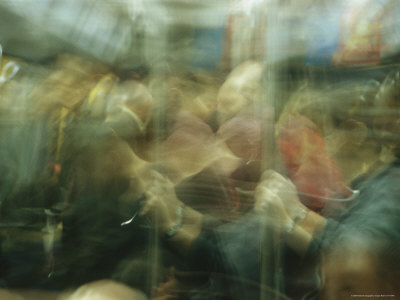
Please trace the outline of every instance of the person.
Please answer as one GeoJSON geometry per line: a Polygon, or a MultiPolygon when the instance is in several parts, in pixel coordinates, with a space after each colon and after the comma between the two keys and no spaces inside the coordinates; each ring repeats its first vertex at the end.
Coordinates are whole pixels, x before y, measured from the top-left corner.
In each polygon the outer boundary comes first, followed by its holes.
{"type": "Polygon", "coordinates": [[[66,190],[65,205],[62,216],[63,231],[62,236],[62,246],[56,255],[55,284],[66,286],[76,287],[92,281],[113,278],[137,288],[146,290],[146,284],[147,272],[153,264],[150,257],[144,254],[149,246],[151,233],[148,222],[142,218],[136,218],[137,210],[143,198],[143,193],[153,181],[150,165],[135,154],[128,143],[117,136],[115,132],[104,122],[84,119],[75,123],[66,129],[66,137],[61,154],[63,170],[60,175],[59,184],[66,190]],[[132,263],[141,257],[144,266],[132,263]]]}
{"type": "MultiPolygon", "coordinates": [[[[393,259],[398,255],[399,230],[398,225],[398,190],[394,184],[399,178],[399,163],[364,184],[357,200],[341,218],[340,223],[332,219],[328,220],[302,205],[298,198],[294,185],[287,179],[275,172],[264,172],[263,179],[257,188],[255,210],[268,220],[268,225],[273,227],[283,234],[283,241],[303,259],[303,263],[319,266],[321,254],[324,259],[322,265],[326,284],[322,288],[322,295],[327,299],[335,299],[333,295],[343,295],[342,289],[346,288],[348,295],[361,293],[368,283],[376,279],[376,271],[383,272],[389,263],[381,260],[382,254],[393,259]],[[359,267],[344,262],[358,255],[359,267]],[[368,278],[364,284],[352,279],[351,274],[358,278],[368,278]],[[306,212],[300,220],[297,215],[301,212],[306,212]],[[340,278],[334,271],[347,275],[340,278]],[[358,283],[350,286],[349,281],[358,283]],[[378,241],[378,245],[370,246],[378,241]],[[382,219],[382,215],[388,216],[382,219]],[[335,284],[330,283],[336,280],[335,284]]],[[[236,299],[246,296],[258,295],[260,287],[254,289],[239,284],[230,276],[227,282],[215,284],[217,274],[246,276],[248,280],[253,279],[253,283],[260,279],[257,275],[258,262],[257,247],[252,248],[251,239],[257,246],[257,238],[261,233],[256,222],[247,221],[223,229],[230,231],[213,233],[202,231],[200,221],[195,225],[184,224],[168,241],[172,247],[186,256],[189,261],[188,271],[206,273],[214,279],[206,281],[205,285],[214,282],[214,286],[207,286],[208,291],[207,298],[219,291],[221,297],[236,299]],[[227,283],[228,289],[221,289],[227,283]]],[[[150,191],[148,200],[143,209],[144,214],[153,209],[164,216],[166,221],[160,229],[163,233],[175,225],[177,221],[174,212],[164,210],[159,202],[165,203],[157,193],[150,191]]],[[[370,286],[369,293],[393,295],[398,268],[392,265],[388,270],[389,274],[375,282],[375,290],[370,286]]],[[[393,261],[398,267],[398,259],[393,261]]],[[[314,281],[319,278],[314,273],[314,281]]]]}
{"type": "MultiPolygon", "coordinates": [[[[187,273],[197,275],[193,278],[202,288],[201,295],[195,295],[190,289],[185,297],[196,299],[237,299],[256,299],[260,294],[260,290],[269,288],[260,286],[259,245],[263,230],[264,220],[267,219],[268,225],[281,230],[290,217],[282,205],[281,210],[285,212],[282,218],[275,218],[276,212],[269,211],[268,218],[264,212],[265,203],[261,201],[267,194],[282,190],[296,192],[294,185],[277,173],[272,171],[264,173],[263,177],[256,190],[256,201],[254,210],[234,223],[214,225],[218,228],[210,231],[209,221],[205,215],[197,215],[196,222],[185,217],[181,221],[172,207],[180,207],[179,201],[173,191],[172,187],[168,182],[164,182],[163,187],[170,190],[161,192],[155,186],[147,192],[147,199],[143,206],[141,213],[145,215],[152,213],[162,218],[160,230],[165,233],[174,228],[172,236],[168,236],[167,241],[168,245],[180,253],[187,261],[187,273]],[[175,224],[181,224],[178,229],[175,224]]],[[[300,230],[301,237],[287,241],[299,251],[304,251],[311,236],[306,230],[300,230]]],[[[296,214],[298,209],[303,209],[301,202],[290,203],[290,214],[296,214]]],[[[268,290],[269,296],[278,294],[282,299],[286,297],[273,290],[268,290]]]]}
{"type": "MultiPolygon", "coordinates": [[[[202,283],[202,292],[187,292],[186,297],[196,299],[253,299],[265,288],[254,283],[260,283],[259,263],[260,259],[259,239],[263,232],[260,228],[264,222],[281,233],[282,241],[301,258],[301,265],[307,267],[309,274],[296,283],[302,285],[291,297],[313,299],[338,299],[349,298],[356,295],[384,295],[391,297],[399,293],[396,281],[399,276],[399,255],[400,227],[399,194],[400,165],[396,132],[389,130],[391,122],[397,122],[397,118],[383,118],[380,114],[375,122],[377,129],[387,129],[386,134],[376,135],[392,149],[396,158],[390,164],[380,168],[374,173],[369,173],[367,178],[354,181],[352,187],[358,191],[355,198],[348,207],[326,218],[303,205],[300,200],[295,185],[288,179],[274,171],[265,171],[256,189],[254,212],[250,213],[249,217],[232,224],[225,225],[210,232],[202,228],[202,222],[198,222],[194,228],[187,225],[182,221],[171,207],[176,199],[174,193],[159,193],[150,190],[142,214],[153,212],[164,217],[168,226],[162,227],[161,231],[168,232],[172,227],[174,235],[167,240],[171,246],[184,254],[187,259],[190,271],[206,275],[202,283]]],[[[377,98],[378,103],[388,103],[392,106],[398,103],[398,72],[388,75],[377,98]]],[[[175,295],[161,285],[160,292],[175,295]]],[[[198,218],[204,221],[204,216],[198,218]]]]}
{"type": "Polygon", "coordinates": [[[261,102],[262,96],[261,89],[262,87],[261,82],[265,67],[262,63],[255,61],[245,61],[232,70],[218,91],[217,99],[216,116],[218,127],[233,117],[240,115],[254,115],[254,108],[261,102]]]}
{"type": "Polygon", "coordinates": [[[399,277],[399,243],[400,239],[399,206],[400,195],[398,185],[400,178],[400,161],[398,127],[398,117],[396,109],[400,99],[400,74],[397,69],[389,73],[382,83],[371,107],[366,112],[370,117],[370,121],[375,138],[386,151],[382,151],[372,166],[352,182],[353,187],[359,189],[360,193],[355,202],[342,214],[335,220],[329,220],[323,234],[316,238],[310,247],[309,255],[319,250],[323,251],[321,268],[325,274],[322,278],[325,283],[321,291],[322,299],[334,299],[346,297],[350,295],[379,295],[383,297],[392,297],[399,294],[397,281],[399,277]],[[341,269],[337,268],[340,263],[341,269]]]}
{"type": "MultiPolygon", "coordinates": [[[[66,129],[64,147],[61,153],[63,169],[60,175],[60,185],[66,190],[65,207],[62,217],[63,230],[62,235],[62,247],[59,252],[55,280],[63,285],[76,287],[91,281],[112,278],[149,293],[149,273],[156,266],[158,270],[156,280],[161,280],[172,261],[176,262],[175,255],[170,255],[168,249],[161,248],[158,258],[163,262],[154,266],[153,257],[149,254],[153,245],[150,241],[154,231],[153,222],[164,233],[176,220],[172,210],[184,204],[177,199],[174,190],[177,183],[168,178],[168,171],[163,175],[156,170],[159,166],[141,159],[132,149],[127,141],[123,139],[105,122],[84,119],[76,122],[66,129]],[[165,206],[165,211],[153,221],[145,216],[145,206],[142,214],[139,214],[143,202],[151,205],[152,193],[162,194],[173,200],[169,207],[165,206]]],[[[199,227],[202,215],[187,205],[185,209],[185,223],[193,230],[199,227]]],[[[185,245],[175,250],[183,250],[185,245]]],[[[205,162],[203,157],[198,163],[205,162]]],[[[183,157],[184,161],[191,160],[183,157]]]]}
{"type": "Polygon", "coordinates": [[[154,103],[153,105],[154,100],[147,87],[142,83],[136,80],[132,80],[128,79],[114,86],[106,99],[107,103],[105,109],[105,122],[121,137],[125,139],[139,156],[146,158],[150,151],[148,151],[149,143],[145,139],[148,130],[154,103]]]}

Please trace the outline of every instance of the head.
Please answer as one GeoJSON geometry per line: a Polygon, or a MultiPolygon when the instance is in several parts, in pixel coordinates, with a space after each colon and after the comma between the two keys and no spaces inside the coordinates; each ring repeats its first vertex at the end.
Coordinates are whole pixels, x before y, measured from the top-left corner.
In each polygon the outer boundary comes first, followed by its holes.
{"type": "Polygon", "coordinates": [[[229,174],[238,166],[240,159],[231,152],[231,151],[221,139],[216,138],[210,127],[200,119],[185,112],[177,114],[177,120],[171,133],[163,143],[161,149],[161,161],[166,169],[168,169],[172,175],[171,180],[176,183],[199,173],[203,170],[209,167],[214,166],[217,171],[221,174],[229,174]]]}
{"type": "Polygon", "coordinates": [[[327,153],[326,148],[325,140],[319,128],[308,118],[298,114],[286,115],[285,118],[280,120],[277,130],[277,145],[289,178],[293,181],[299,193],[301,201],[309,208],[319,212],[323,209],[326,203],[325,197],[342,197],[347,198],[348,191],[346,187],[346,178],[333,157],[327,153]]]}
{"type": "Polygon", "coordinates": [[[108,102],[106,110],[106,121],[108,125],[114,129],[117,134],[127,140],[131,140],[144,135],[151,117],[153,106],[153,98],[145,85],[137,81],[131,80],[127,80],[114,86],[107,97],[108,102]]]}
{"type": "Polygon", "coordinates": [[[88,283],[80,287],[70,295],[61,299],[70,300],[95,299],[98,300],[124,300],[128,299],[133,300],[146,300],[147,298],[144,293],[138,290],[129,287],[123,284],[110,280],[101,280],[89,283],[88,283]]]}
{"type": "Polygon", "coordinates": [[[208,121],[211,116],[211,114],[215,112],[216,101],[218,89],[218,79],[202,74],[188,74],[184,77],[172,76],[167,79],[166,101],[167,105],[174,106],[178,110],[183,110],[204,121],[208,121]]]}
{"type": "Polygon", "coordinates": [[[115,86],[114,86],[110,93],[109,98],[109,109],[111,110],[117,106],[124,106],[132,112],[139,118],[142,123],[146,124],[150,117],[151,112],[153,105],[153,100],[152,96],[149,91],[145,85],[138,81],[132,80],[127,80],[115,86]]]}
{"type": "Polygon", "coordinates": [[[261,148],[262,144],[261,137],[262,139],[261,131],[262,133],[261,122],[252,118],[247,118],[244,116],[239,116],[233,118],[221,125],[216,135],[223,140],[235,155],[247,161],[261,160],[261,148]]]}
{"type": "Polygon", "coordinates": [[[261,80],[264,68],[263,64],[256,62],[248,61],[235,68],[230,74],[219,90],[217,98],[217,103],[218,123],[220,124],[241,113],[252,111],[255,103],[261,100],[261,80]]]}
{"type": "Polygon", "coordinates": [[[399,277],[399,241],[389,239],[380,235],[372,234],[366,231],[347,228],[334,238],[330,240],[330,244],[326,250],[323,257],[321,269],[323,281],[321,293],[321,299],[327,300],[334,299],[346,299],[352,297],[352,295],[391,295],[398,294],[398,288],[397,281],[399,277]]]}

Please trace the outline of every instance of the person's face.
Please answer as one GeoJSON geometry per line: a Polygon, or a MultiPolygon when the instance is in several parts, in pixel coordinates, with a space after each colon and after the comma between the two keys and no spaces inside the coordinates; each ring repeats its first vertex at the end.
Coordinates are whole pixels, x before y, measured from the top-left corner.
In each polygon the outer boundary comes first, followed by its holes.
{"type": "Polygon", "coordinates": [[[223,84],[219,90],[217,98],[217,109],[219,125],[238,114],[252,109],[253,103],[260,100],[260,82],[263,68],[261,64],[249,62],[247,62],[234,69],[223,84]]]}
{"type": "Polygon", "coordinates": [[[345,299],[350,299],[357,296],[354,295],[363,295],[366,297],[372,295],[380,295],[384,293],[383,287],[384,285],[383,281],[378,275],[378,267],[377,260],[366,248],[356,248],[360,251],[351,250],[351,252],[343,249],[344,252],[332,254],[326,256],[322,265],[322,274],[325,279],[325,283],[321,290],[320,299],[326,300],[345,299]]]}
{"type": "Polygon", "coordinates": [[[122,119],[128,116],[130,120],[133,113],[139,120],[142,124],[146,125],[150,119],[153,106],[153,98],[146,86],[136,81],[128,80],[113,89],[110,94],[107,110],[107,120],[113,120],[122,119]]]}
{"type": "Polygon", "coordinates": [[[240,92],[240,87],[234,85],[227,81],[221,88],[218,95],[217,102],[218,123],[220,125],[231,118],[235,116],[245,109],[249,105],[247,100],[240,92]]]}
{"type": "Polygon", "coordinates": [[[187,178],[199,173],[203,170],[212,166],[219,174],[229,174],[239,165],[240,159],[233,154],[223,141],[215,137],[211,129],[203,122],[196,118],[182,118],[176,127],[177,127],[161,146],[161,159],[162,165],[172,173],[170,179],[176,184],[187,178]]]}

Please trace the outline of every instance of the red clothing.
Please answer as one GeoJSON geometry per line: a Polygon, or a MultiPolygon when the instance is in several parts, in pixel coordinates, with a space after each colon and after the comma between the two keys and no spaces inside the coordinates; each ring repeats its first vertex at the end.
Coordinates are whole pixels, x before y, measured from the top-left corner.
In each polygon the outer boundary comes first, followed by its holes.
{"type": "Polygon", "coordinates": [[[342,197],[347,197],[349,192],[346,188],[346,181],[344,175],[332,157],[326,151],[324,138],[314,123],[306,117],[298,115],[291,115],[285,121],[281,123],[278,131],[277,144],[289,177],[295,184],[299,193],[301,201],[309,208],[315,211],[320,212],[324,206],[324,198],[339,195],[342,197]]]}

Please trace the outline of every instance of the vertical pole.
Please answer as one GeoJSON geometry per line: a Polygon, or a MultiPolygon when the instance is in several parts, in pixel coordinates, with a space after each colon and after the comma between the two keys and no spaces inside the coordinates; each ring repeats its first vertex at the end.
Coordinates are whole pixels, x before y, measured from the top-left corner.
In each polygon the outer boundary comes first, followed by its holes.
{"type": "MultiPolygon", "coordinates": [[[[263,3],[267,10],[266,47],[266,51],[264,61],[266,66],[261,104],[265,108],[258,110],[262,112],[270,111],[267,116],[265,113],[261,116],[262,124],[262,170],[271,169],[278,171],[280,170],[279,157],[275,145],[275,140],[274,125],[269,122],[275,123],[277,102],[279,99],[279,88],[277,85],[277,75],[280,69],[279,57],[284,49],[286,31],[280,22],[279,14],[280,10],[278,0],[270,0],[263,3]]],[[[260,242],[261,264],[261,286],[267,286],[268,289],[261,289],[260,300],[280,299],[282,290],[281,257],[280,234],[272,228],[267,219],[268,213],[262,226],[260,242]],[[268,291],[272,289],[274,293],[268,291]]],[[[272,216],[276,221],[276,216],[272,216]]]]}
{"type": "MultiPolygon", "coordinates": [[[[153,112],[153,129],[154,133],[153,140],[153,157],[155,162],[159,163],[161,159],[161,155],[160,142],[164,128],[165,106],[165,94],[166,70],[168,53],[168,27],[161,21],[155,22],[156,29],[145,33],[144,46],[144,51],[145,59],[150,69],[150,75],[154,78],[152,84],[153,88],[152,93],[156,109],[153,112]]],[[[158,225],[158,217],[156,214],[152,220],[152,228],[149,239],[148,250],[148,256],[151,263],[151,268],[147,280],[147,288],[149,292],[158,282],[160,259],[160,252],[158,225]]],[[[150,5],[147,9],[151,9],[150,5]]]]}

